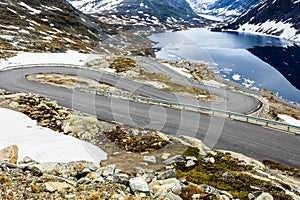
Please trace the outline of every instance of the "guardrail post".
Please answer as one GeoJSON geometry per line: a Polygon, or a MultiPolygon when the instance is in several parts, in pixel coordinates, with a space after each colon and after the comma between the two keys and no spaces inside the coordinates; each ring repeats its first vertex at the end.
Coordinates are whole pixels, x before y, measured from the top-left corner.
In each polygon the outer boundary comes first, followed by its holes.
{"type": "Polygon", "coordinates": [[[290,131],[290,127],[288,125],[287,130],[289,133],[290,131]]]}
{"type": "Polygon", "coordinates": [[[231,118],[231,114],[228,114],[228,118],[230,119],[231,118]]]}
{"type": "Polygon", "coordinates": [[[266,126],[269,126],[269,122],[266,122],[266,126]]]}

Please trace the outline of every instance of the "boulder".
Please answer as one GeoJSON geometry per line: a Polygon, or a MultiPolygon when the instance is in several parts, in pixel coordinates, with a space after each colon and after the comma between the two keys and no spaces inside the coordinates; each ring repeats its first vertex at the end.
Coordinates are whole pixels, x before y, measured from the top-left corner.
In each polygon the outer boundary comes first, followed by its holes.
{"type": "Polygon", "coordinates": [[[144,156],[143,161],[150,163],[156,163],[156,157],[154,156],[144,156]]]}
{"type": "Polygon", "coordinates": [[[127,174],[119,173],[120,174],[115,174],[114,177],[115,182],[118,183],[122,184],[127,185],[129,181],[129,176],[127,174]]]}
{"type": "Polygon", "coordinates": [[[201,189],[201,190],[205,192],[205,194],[209,194],[214,195],[216,196],[220,194],[219,192],[220,191],[215,188],[211,186],[204,184],[200,184],[202,185],[199,185],[201,189]]]}
{"type": "Polygon", "coordinates": [[[132,191],[135,192],[140,192],[149,193],[150,191],[149,187],[146,181],[139,177],[134,177],[136,178],[131,178],[129,181],[129,185],[132,191]]]}
{"type": "Polygon", "coordinates": [[[45,190],[50,192],[61,191],[65,190],[66,189],[73,189],[73,186],[67,183],[61,182],[47,182],[43,185],[45,185],[45,190]]]}
{"type": "Polygon", "coordinates": [[[175,163],[184,162],[185,162],[185,160],[181,155],[178,155],[174,156],[162,162],[167,165],[171,165],[175,163]]]}
{"type": "Polygon", "coordinates": [[[6,161],[10,163],[15,164],[17,163],[18,156],[18,152],[19,150],[17,146],[18,145],[11,145],[13,146],[9,146],[4,148],[0,150],[0,160],[6,161]]]}
{"type": "Polygon", "coordinates": [[[158,180],[162,180],[171,178],[175,178],[176,176],[176,170],[174,169],[170,169],[165,171],[160,172],[158,176],[157,177],[158,180]]]}
{"type": "Polygon", "coordinates": [[[249,193],[248,198],[251,200],[273,200],[272,194],[271,196],[269,193],[267,193],[260,191],[255,191],[257,192],[249,193]]]}
{"type": "Polygon", "coordinates": [[[153,193],[158,194],[164,193],[171,192],[175,194],[180,194],[181,192],[181,186],[179,181],[175,178],[171,178],[171,179],[162,180],[152,181],[149,185],[150,188],[153,193]]]}
{"type": "Polygon", "coordinates": [[[47,163],[34,164],[29,166],[28,165],[28,170],[30,170],[33,174],[38,175],[45,174],[43,173],[50,174],[54,174],[56,165],[58,163],[53,162],[49,162],[47,163]]]}
{"type": "Polygon", "coordinates": [[[113,175],[115,173],[116,165],[114,164],[113,164],[106,166],[103,170],[103,174],[102,175],[106,177],[106,176],[113,175]]]}

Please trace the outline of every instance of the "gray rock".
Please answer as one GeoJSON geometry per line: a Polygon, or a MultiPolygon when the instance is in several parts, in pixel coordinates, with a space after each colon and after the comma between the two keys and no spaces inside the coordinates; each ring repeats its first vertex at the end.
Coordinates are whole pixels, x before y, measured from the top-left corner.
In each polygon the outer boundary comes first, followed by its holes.
{"type": "Polygon", "coordinates": [[[115,171],[116,165],[114,164],[113,164],[106,166],[103,170],[103,174],[101,175],[106,176],[113,175],[115,171]]]}
{"type": "Polygon", "coordinates": [[[145,173],[144,169],[143,169],[139,167],[134,167],[136,168],[132,168],[131,171],[133,177],[140,176],[141,176],[145,173]]]}
{"type": "Polygon", "coordinates": [[[187,160],[197,161],[197,158],[193,156],[187,156],[186,159],[187,160]]]}
{"type": "Polygon", "coordinates": [[[155,177],[156,179],[156,174],[157,174],[154,170],[148,169],[147,170],[146,168],[145,173],[143,176],[144,180],[148,183],[150,183],[155,177]]]}
{"type": "Polygon", "coordinates": [[[116,183],[115,177],[111,175],[108,175],[105,179],[106,181],[112,183],[116,183]]]}
{"type": "Polygon", "coordinates": [[[184,162],[185,162],[185,160],[181,155],[178,155],[174,156],[162,162],[167,165],[171,165],[175,163],[184,162]]]}
{"type": "Polygon", "coordinates": [[[259,196],[264,192],[261,191],[256,191],[252,193],[250,193],[249,192],[248,197],[250,200],[257,199],[255,198],[259,196]]]}
{"type": "Polygon", "coordinates": [[[272,194],[271,196],[269,193],[267,193],[260,191],[255,191],[257,192],[249,193],[248,198],[251,200],[273,200],[272,194]]]}
{"type": "Polygon", "coordinates": [[[84,170],[83,169],[83,173],[95,172],[99,169],[99,165],[98,165],[94,163],[88,163],[84,170]]]}
{"type": "Polygon", "coordinates": [[[126,174],[115,174],[114,177],[116,183],[121,183],[119,184],[127,185],[129,181],[129,176],[126,174]]]}
{"type": "Polygon", "coordinates": [[[161,200],[181,200],[183,199],[179,196],[170,192],[165,192],[167,193],[163,193],[158,196],[158,199],[161,200]]]}
{"type": "Polygon", "coordinates": [[[140,131],[136,129],[131,130],[129,131],[129,135],[134,137],[139,135],[140,133],[140,131]]]}
{"type": "Polygon", "coordinates": [[[233,174],[229,172],[226,172],[221,175],[224,177],[233,177],[233,174]]]}
{"type": "Polygon", "coordinates": [[[132,191],[135,192],[140,192],[149,193],[150,191],[149,187],[146,181],[141,178],[137,177],[133,178],[132,177],[129,181],[129,185],[132,191]]]}
{"type": "Polygon", "coordinates": [[[171,178],[175,178],[176,176],[176,170],[174,169],[170,169],[165,171],[160,172],[158,176],[157,177],[158,180],[162,180],[171,178]]]}
{"type": "Polygon", "coordinates": [[[196,165],[196,163],[192,160],[188,160],[186,164],[186,167],[191,167],[196,165]]]}
{"type": "Polygon", "coordinates": [[[156,157],[154,156],[144,156],[143,161],[150,163],[156,163],[156,157]]]}
{"type": "Polygon", "coordinates": [[[206,192],[204,193],[209,194],[216,195],[216,196],[220,194],[218,190],[215,188],[211,186],[204,184],[200,184],[202,185],[199,185],[203,192],[206,192]]]}
{"type": "Polygon", "coordinates": [[[184,178],[180,178],[179,181],[182,187],[185,187],[189,185],[190,183],[184,178]]]}
{"type": "Polygon", "coordinates": [[[57,163],[53,162],[50,162],[46,163],[36,164],[28,166],[28,170],[37,175],[40,174],[45,174],[43,173],[50,174],[54,174],[55,172],[57,163]]]}

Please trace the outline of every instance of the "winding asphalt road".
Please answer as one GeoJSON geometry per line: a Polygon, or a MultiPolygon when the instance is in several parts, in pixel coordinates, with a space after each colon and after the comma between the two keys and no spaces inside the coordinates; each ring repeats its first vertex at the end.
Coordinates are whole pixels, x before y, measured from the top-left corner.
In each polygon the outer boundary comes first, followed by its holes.
{"type": "MultiPolygon", "coordinates": [[[[156,129],[168,134],[179,136],[180,135],[186,135],[198,138],[204,141],[206,145],[219,149],[225,149],[241,153],[260,160],[265,160],[270,159],[288,165],[300,168],[300,137],[283,132],[255,125],[227,119],[209,116],[195,112],[179,110],[153,105],[144,104],[125,100],[84,93],[50,85],[27,80],[26,75],[34,73],[58,73],[82,76],[97,80],[124,89],[132,91],[148,97],[178,101],[186,103],[197,104],[201,104],[197,101],[171,94],[142,84],[97,72],[82,69],[61,67],[36,67],[32,68],[23,68],[4,71],[0,73],[0,87],[9,91],[16,92],[34,93],[46,96],[51,99],[57,101],[60,105],[90,114],[96,115],[100,120],[114,121],[140,127],[156,129]]],[[[246,113],[256,109],[259,103],[253,98],[237,93],[233,93],[243,99],[242,103],[237,97],[232,98],[232,94],[222,90],[226,97],[226,102],[222,104],[213,105],[214,108],[219,106],[224,107],[231,111],[246,113]],[[245,101],[247,105],[243,106],[245,101]]],[[[209,92],[213,89],[209,87],[209,92]]]]}

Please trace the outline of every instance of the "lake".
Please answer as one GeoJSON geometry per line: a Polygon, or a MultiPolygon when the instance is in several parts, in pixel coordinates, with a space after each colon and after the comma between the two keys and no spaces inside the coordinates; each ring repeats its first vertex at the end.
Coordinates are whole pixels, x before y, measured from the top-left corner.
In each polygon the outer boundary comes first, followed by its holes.
{"type": "Polygon", "coordinates": [[[224,78],[253,89],[259,89],[263,88],[271,91],[278,96],[293,102],[300,103],[300,46],[290,41],[268,36],[258,35],[246,33],[230,32],[214,32],[204,29],[194,29],[186,31],[169,32],[154,34],[148,38],[159,43],[155,46],[162,50],[156,52],[157,58],[171,60],[186,60],[206,63],[212,69],[224,78]]]}

